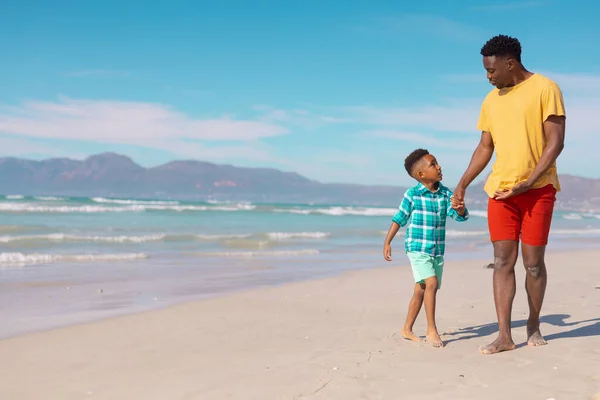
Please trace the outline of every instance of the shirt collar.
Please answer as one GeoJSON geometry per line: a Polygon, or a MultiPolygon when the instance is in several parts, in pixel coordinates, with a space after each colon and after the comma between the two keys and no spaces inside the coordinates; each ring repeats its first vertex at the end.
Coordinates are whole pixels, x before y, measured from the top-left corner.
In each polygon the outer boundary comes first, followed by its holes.
{"type": "MultiPolygon", "coordinates": [[[[424,193],[429,191],[429,189],[420,182],[416,185],[416,189],[420,195],[424,194],[424,193]]],[[[437,193],[442,194],[445,187],[443,186],[441,182],[438,183],[438,188],[435,192],[431,192],[432,194],[437,193]]]]}

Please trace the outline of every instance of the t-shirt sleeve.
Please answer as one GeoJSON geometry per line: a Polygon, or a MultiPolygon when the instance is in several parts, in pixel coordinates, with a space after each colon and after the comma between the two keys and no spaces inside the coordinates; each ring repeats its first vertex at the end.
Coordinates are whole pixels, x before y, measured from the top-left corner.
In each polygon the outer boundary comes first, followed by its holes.
{"type": "Polygon", "coordinates": [[[542,107],[543,121],[546,121],[548,117],[553,115],[558,116],[566,116],[563,97],[561,90],[557,84],[553,82],[542,92],[542,107]]]}
{"type": "Polygon", "coordinates": [[[481,107],[479,118],[477,124],[477,129],[483,132],[491,132],[492,130],[490,116],[487,109],[487,100],[484,100],[481,107]]]}

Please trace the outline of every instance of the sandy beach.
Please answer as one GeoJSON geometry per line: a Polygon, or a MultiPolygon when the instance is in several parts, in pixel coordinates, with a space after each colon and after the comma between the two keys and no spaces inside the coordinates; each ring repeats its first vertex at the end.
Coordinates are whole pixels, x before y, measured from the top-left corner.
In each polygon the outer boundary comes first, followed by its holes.
{"type": "MultiPolygon", "coordinates": [[[[390,267],[348,273],[330,278],[284,285],[174,306],[163,309],[0,340],[0,400],[52,399],[258,399],[416,399],[591,399],[600,397],[600,275],[596,263],[600,252],[548,253],[549,284],[543,311],[542,330],[549,344],[535,349],[524,345],[527,308],[522,267],[518,265],[517,280],[518,289],[513,312],[513,335],[519,347],[514,351],[491,356],[480,355],[477,347],[494,339],[496,330],[491,284],[492,270],[484,268],[488,261],[447,262],[443,286],[438,298],[438,326],[447,347],[440,349],[403,340],[399,334],[412,288],[410,269],[397,244],[390,267]]],[[[424,310],[417,320],[416,334],[425,334],[424,310]]]]}

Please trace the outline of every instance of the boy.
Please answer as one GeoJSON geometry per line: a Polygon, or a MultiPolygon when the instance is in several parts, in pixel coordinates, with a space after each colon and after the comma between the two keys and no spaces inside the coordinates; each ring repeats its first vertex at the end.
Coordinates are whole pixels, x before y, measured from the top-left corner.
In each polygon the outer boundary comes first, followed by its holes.
{"type": "Polygon", "coordinates": [[[452,192],[440,183],[442,179],[442,170],[434,156],[424,149],[416,149],[405,160],[405,168],[409,175],[419,182],[405,193],[398,211],[393,218],[384,245],[384,258],[391,262],[391,243],[400,227],[408,225],[405,238],[405,249],[411,264],[414,277],[416,283],[402,334],[404,338],[417,342],[422,340],[411,331],[424,301],[428,325],[426,339],[435,347],[443,347],[444,345],[438,333],[435,321],[436,294],[441,285],[443,271],[445,244],[445,228],[447,215],[460,222],[466,221],[469,216],[467,208],[457,203],[453,209],[451,200],[452,192]]]}

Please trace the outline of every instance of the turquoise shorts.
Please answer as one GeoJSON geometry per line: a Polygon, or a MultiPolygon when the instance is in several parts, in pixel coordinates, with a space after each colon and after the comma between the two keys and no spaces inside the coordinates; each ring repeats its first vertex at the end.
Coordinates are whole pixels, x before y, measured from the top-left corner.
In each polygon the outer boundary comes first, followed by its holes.
{"type": "Polygon", "coordinates": [[[438,288],[441,288],[444,260],[443,256],[432,256],[427,254],[414,252],[406,252],[411,264],[414,277],[416,283],[423,284],[425,279],[436,275],[438,282],[438,288]]]}

